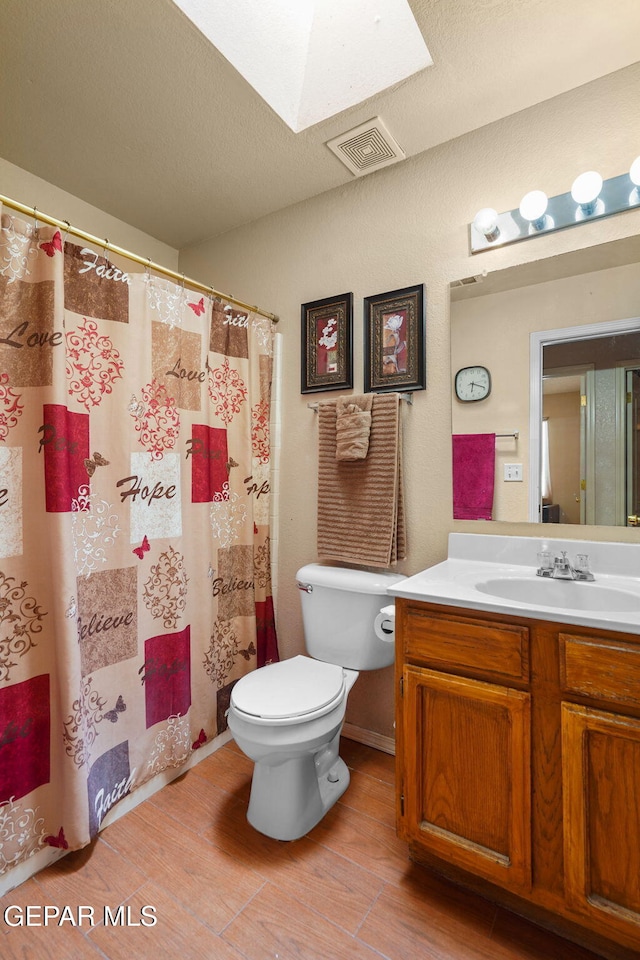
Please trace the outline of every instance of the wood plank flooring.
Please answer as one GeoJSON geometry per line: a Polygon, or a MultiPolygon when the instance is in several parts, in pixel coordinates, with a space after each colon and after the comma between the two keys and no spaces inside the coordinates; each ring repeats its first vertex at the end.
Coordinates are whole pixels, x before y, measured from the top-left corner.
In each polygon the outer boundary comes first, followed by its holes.
{"type": "Polygon", "coordinates": [[[351,786],[322,822],[306,837],[291,843],[276,842],[252,830],[246,819],[252,765],[231,742],[101,833],[89,848],[73,853],[0,899],[0,956],[5,960],[165,960],[420,960],[596,960],[595,955],[543,931],[497,907],[438,878],[408,860],[406,845],[396,838],[394,827],[394,758],[344,738],[341,753],[351,770],[351,786]],[[10,927],[3,921],[5,907],[66,906],[77,921],[79,904],[85,908],[83,925],[10,927]],[[128,921],[129,925],[105,923],[105,906],[116,921],[128,921]],[[93,926],[86,920],[93,907],[93,926]]]}

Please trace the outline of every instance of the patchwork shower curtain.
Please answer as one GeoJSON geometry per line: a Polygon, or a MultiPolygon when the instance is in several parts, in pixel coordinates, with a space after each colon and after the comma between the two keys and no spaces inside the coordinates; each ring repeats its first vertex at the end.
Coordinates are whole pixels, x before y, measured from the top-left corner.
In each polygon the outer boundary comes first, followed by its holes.
{"type": "Polygon", "coordinates": [[[234,681],[258,665],[277,659],[270,577],[269,538],[269,419],[273,331],[271,321],[145,273],[127,275],[94,251],[67,241],[56,228],[29,225],[4,212],[0,239],[0,877],[44,847],[75,849],[89,843],[112,806],[161,771],[182,766],[194,752],[226,728],[225,713],[234,681]]]}

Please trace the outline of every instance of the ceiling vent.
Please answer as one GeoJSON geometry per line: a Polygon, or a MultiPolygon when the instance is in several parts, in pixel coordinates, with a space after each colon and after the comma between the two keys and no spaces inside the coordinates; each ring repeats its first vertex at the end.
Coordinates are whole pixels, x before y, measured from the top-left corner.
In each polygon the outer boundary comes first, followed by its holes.
{"type": "Polygon", "coordinates": [[[483,282],[483,275],[475,275],[464,278],[456,280],[451,282],[450,287],[457,287],[466,286],[483,282]]]}
{"type": "Polygon", "coordinates": [[[397,142],[389,132],[380,118],[376,117],[327,142],[327,145],[349,170],[358,177],[364,175],[405,159],[406,155],[397,142]]]}

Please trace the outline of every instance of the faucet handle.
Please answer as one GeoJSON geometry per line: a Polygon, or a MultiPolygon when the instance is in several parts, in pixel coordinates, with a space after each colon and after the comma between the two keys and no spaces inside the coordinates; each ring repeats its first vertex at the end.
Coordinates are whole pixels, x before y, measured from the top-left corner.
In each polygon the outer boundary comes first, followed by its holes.
{"type": "Polygon", "coordinates": [[[547,550],[540,551],[537,556],[539,566],[536,572],[538,576],[550,577],[553,569],[553,560],[551,552],[547,550]]]}
{"type": "Polygon", "coordinates": [[[575,561],[575,570],[577,579],[593,581],[595,578],[590,569],[590,562],[588,554],[577,554],[575,561]]]}

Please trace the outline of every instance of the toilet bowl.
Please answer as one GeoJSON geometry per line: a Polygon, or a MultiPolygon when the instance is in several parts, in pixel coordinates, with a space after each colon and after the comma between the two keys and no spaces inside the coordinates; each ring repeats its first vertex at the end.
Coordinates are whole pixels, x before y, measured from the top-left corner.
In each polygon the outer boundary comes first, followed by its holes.
{"type": "Polygon", "coordinates": [[[238,691],[239,683],[232,692],[228,719],[229,727],[239,747],[255,764],[247,819],[260,832],[280,840],[295,840],[310,831],[347,788],[349,781],[348,768],[338,755],[339,738],[344,718],[348,693],[358,676],[357,672],[302,656],[298,656],[263,668],[242,679],[259,681],[245,685],[238,691]]]}
{"type": "Polygon", "coordinates": [[[259,831],[278,840],[294,840],[308,833],[347,789],[350,772],[338,753],[348,694],[361,669],[377,669],[392,664],[394,657],[393,636],[373,629],[381,608],[390,604],[385,588],[403,577],[309,564],[298,572],[306,645],[313,656],[301,655],[259,668],[239,680],[232,690],[227,718],[229,728],[240,749],[255,763],[247,819],[259,831]]]}

